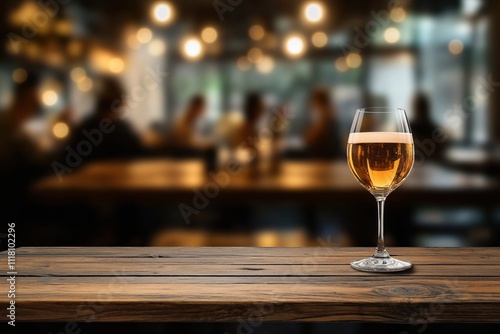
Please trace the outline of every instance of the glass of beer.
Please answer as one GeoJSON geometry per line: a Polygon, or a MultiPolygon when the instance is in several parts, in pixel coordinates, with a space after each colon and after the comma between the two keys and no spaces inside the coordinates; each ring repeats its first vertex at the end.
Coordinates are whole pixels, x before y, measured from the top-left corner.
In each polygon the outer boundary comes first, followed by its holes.
{"type": "Polygon", "coordinates": [[[368,190],[376,199],[378,210],[378,237],[377,246],[373,256],[352,262],[351,266],[356,270],[372,272],[386,272],[401,271],[411,268],[412,264],[406,261],[399,260],[390,256],[384,245],[384,206],[387,196],[403,182],[411,171],[414,161],[414,148],[413,139],[405,110],[397,108],[363,108],[356,111],[349,136],[347,148],[347,156],[348,164],[354,176],[362,186],[368,190]]]}

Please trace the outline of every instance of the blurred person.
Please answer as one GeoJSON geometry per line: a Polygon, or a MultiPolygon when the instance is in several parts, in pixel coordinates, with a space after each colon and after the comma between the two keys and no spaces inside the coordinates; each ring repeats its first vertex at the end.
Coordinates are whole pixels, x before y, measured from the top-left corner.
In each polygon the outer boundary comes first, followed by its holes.
{"type": "Polygon", "coordinates": [[[262,146],[259,142],[259,124],[266,111],[266,106],[261,95],[257,93],[249,93],[244,100],[243,111],[244,118],[242,123],[237,128],[231,140],[231,145],[236,159],[244,165],[249,165],[251,174],[256,174],[259,161],[261,154],[262,146]]]}
{"type": "Polygon", "coordinates": [[[15,89],[12,105],[0,115],[0,169],[2,181],[9,182],[26,182],[39,175],[44,165],[44,157],[43,153],[39,148],[36,142],[30,138],[23,128],[28,121],[32,120],[40,109],[41,105],[37,92],[38,88],[38,81],[36,77],[30,75],[26,81],[18,85],[15,89]]]}
{"type": "Polygon", "coordinates": [[[139,157],[144,153],[139,139],[131,127],[127,122],[120,118],[121,114],[117,109],[125,107],[122,97],[125,92],[122,86],[115,78],[106,77],[102,79],[100,90],[98,93],[95,113],[86,119],[82,124],[72,131],[72,136],[66,149],[66,161],[71,153],[78,161],[85,162],[94,160],[113,159],[122,159],[139,157]]]}
{"type": "Polygon", "coordinates": [[[39,209],[34,206],[27,194],[27,190],[34,180],[49,172],[49,162],[52,157],[47,154],[33,137],[28,135],[25,126],[34,119],[41,106],[38,94],[38,79],[30,73],[28,79],[24,82],[16,86],[11,106],[0,114],[0,181],[2,188],[2,194],[0,200],[0,221],[16,221],[16,229],[22,237],[18,238],[19,247],[26,239],[27,222],[40,214],[39,209]]]}
{"type": "Polygon", "coordinates": [[[260,94],[256,93],[249,93],[246,98],[243,106],[244,116],[244,121],[237,132],[235,140],[236,147],[237,146],[244,142],[248,144],[249,147],[255,147],[255,141],[249,139],[258,137],[259,123],[264,115],[266,110],[266,106],[263,99],[260,94]]]}
{"type": "Polygon", "coordinates": [[[413,108],[414,118],[410,125],[415,143],[416,149],[428,154],[428,155],[436,160],[441,160],[443,156],[443,144],[435,142],[433,139],[434,133],[433,135],[434,130],[440,128],[434,124],[430,115],[431,110],[429,98],[424,92],[417,92],[413,100],[413,108]]]}
{"type": "Polygon", "coordinates": [[[329,93],[325,88],[317,88],[312,93],[310,99],[310,106],[313,120],[311,124],[304,134],[304,139],[308,155],[313,158],[326,159],[341,158],[342,154],[340,135],[337,119],[337,114],[331,103],[329,93]]]}
{"type": "Polygon", "coordinates": [[[200,152],[209,145],[202,139],[197,130],[197,125],[204,113],[206,106],[206,102],[204,97],[200,95],[195,95],[190,100],[185,111],[181,115],[174,124],[167,138],[168,143],[166,144],[178,154],[185,153],[187,154],[195,152],[200,152]]]}

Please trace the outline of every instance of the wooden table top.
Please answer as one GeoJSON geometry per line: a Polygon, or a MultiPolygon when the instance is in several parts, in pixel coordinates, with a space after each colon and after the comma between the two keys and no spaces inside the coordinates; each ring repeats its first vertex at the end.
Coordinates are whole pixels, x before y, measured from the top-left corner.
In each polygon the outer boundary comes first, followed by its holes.
{"type": "MultiPolygon", "coordinates": [[[[152,248],[127,248],[123,247],[95,248],[60,247],[56,248],[17,248],[16,269],[16,320],[21,321],[184,322],[293,321],[309,322],[330,321],[407,323],[426,322],[500,322],[500,248],[393,248],[389,250],[392,255],[412,262],[415,266],[411,271],[388,274],[363,273],[354,270],[348,265],[351,261],[372,254],[372,248],[152,248]]],[[[2,277],[0,287],[1,291],[8,291],[6,279],[2,277]]],[[[1,252],[1,263],[7,263],[6,252],[1,252]]],[[[7,276],[4,270],[0,276],[7,276]]]]}
{"type": "MultiPolygon", "coordinates": [[[[191,201],[195,195],[193,189],[204,192],[204,187],[215,180],[205,173],[203,162],[196,160],[183,160],[155,159],[130,162],[104,162],[92,163],[73,173],[65,175],[61,182],[55,175],[37,182],[32,189],[35,196],[42,200],[73,201],[173,201],[191,201]]],[[[220,188],[213,201],[284,200],[299,200],[303,202],[311,202],[341,200],[373,200],[372,196],[358,184],[344,161],[327,162],[311,161],[284,161],[281,166],[281,172],[273,177],[250,178],[244,173],[229,177],[229,184],[220,188]]],[[[420,167],[415,167],[409,177],[397,191],[398,196],[391,196],[390,201],[408,202],[408,194],[414,200],[433,202],[436,200],[456,202],[462,200],[468,203],[476,200],[481,203],[495,195],[500,195],[500,188],[497,182],[479,175],[474,175],[453,171],[431,164],[420,167]]]]}

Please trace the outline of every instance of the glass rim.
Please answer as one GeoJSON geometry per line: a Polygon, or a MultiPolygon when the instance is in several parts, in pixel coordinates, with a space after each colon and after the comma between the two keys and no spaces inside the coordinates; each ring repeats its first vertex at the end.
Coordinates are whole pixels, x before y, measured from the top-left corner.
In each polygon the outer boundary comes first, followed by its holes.
{"type": "Polygon", "coordinates": [[[406,110],[402,108],[396,107],[363,107],[365,108],[360,108],[356,109],[356,112],[371,113],[393,113],[397,111],[402,111],[406,113],[406,110]]]}

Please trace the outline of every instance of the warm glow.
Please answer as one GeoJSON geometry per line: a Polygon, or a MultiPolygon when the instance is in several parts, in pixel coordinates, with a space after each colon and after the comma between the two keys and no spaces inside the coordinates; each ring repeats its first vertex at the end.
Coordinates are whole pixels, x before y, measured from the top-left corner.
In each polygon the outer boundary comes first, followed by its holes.
{"type": "Polygon", "coordinates": [[[92,81],[89,77],[85,77],[84,80],[81,81],[77,83],[78,88],[82,91],[85,92],[87,92],[91,90],[93,86],[93,82],[92,81]]]}
{"type": "Polygon", "coordinates": [[[311,40],[313,45],[317,47],[323,47],[327,44],[328,40],[328,36],[323,32],[318,32],[314,33],[311,40]]]}
{"type": "Polygon", "coordinates": [[[254,25],[250,28],[249,33],[250,38],[257,41],[262,39],[264,37],[265,33],[265,31],[263,27],[259,25],[254,25]]]}
{"type": "Polygon", "coordinates": [[[153,19],[156,22],[160,24],[166,24],[172,21],[173,15],[173,9],[170,3],[162,2],[154,4],[154,5],[152,9],[152,13],[153,19]]]}
{"type": "Polygon", "coordinates": [[[259,247],[276,247],[278,246],[280,241],[279,239],[279,235],[277,232],[273,231],[261,231],[256,235],[255,240],[255,245],[259,247]]]}
{"type": "Polygon", "coordinates": [[[398,7],[391,9],[390,16],[391,20],[398,23],[404,21],[404,20],[406,17],[406,12],[403,8],[399,7],[398,7]]]}
{"type": "Polygon", "coordinates": [[[263,74],[267,74],[273,71],[274,67],[274,61],[272,57],[268,56],[264,56],[260,62],[258,63],[256,67],[259,72],[263,74]]]}
{"type": "Polygon", "coordinates": [[[113,73],[120,73],[122,72],[124,68],[124,64],[123,60],[117,57],[113,57],[115,58],[110,59],[108,63],[109,70],[113,73]]]}
{"type": "Polygon", "coordinates": [[[111,53],[107,50],[99,48],[95,48],[91,51],[90,56],[90,63],[93,68],[100,72],[107,72],[110,70],[109,67],[111,59],[115,58],[115,55],[111,53]]]}
{"type": "Polygon", "coordinates": [[[86,73],[84,69],[80,67],[76,67],[74,68],[73,68],[70,75],[71,75],[71,79],[75,82],[78,82],[76,83],[83,81],[86,77],[86,73]]]}
{"type": "Polygon", "coordinates": [[[132,49],[138,49],[141,45],[137,38],[137,35],[133,34],[127,38],[127,45],[132,49]]]}
{"type": "Polygon", "coordinates": [[[216,41],[218,37],[218,34],[216,29],[212,27],[207,27],[202,31],[201,36],[204,42],[208,43],[212,43],[216,41]]]}
{"type": "Polygon", "coordinates": [[[305,44],[304,39],[298,36],[289,36],[285,41],[285,50],[287,54],[293,57],[297,57],[301,55],[305,50],[305,44]]]}
{"type": "Polygon", "coordinates": [[[237,60],[237,67],[242,71],[246,71],[250,70],[251,66],[252,66],[250,62],[247,57],[243,56],[237,60]]]}
{"type": "Polygon", "coordinates": [[[71,34],[73,29],[73,23],[69,20],[61,19],[55,22],[53,28],[56,33],[62,36],[67,36],[71,34]]]}
{"type": "Polygon", "coordinates": [[[351,68],[358,68],[362,63],[362,58],[358,53],[354,53],[355,52],[348,54],[348,55],[345,59],[346,64],[351,68]]]}
{"type": "Polygon", "coordinates": [[[200,57],[202,53],[202,46],[199,40],[195,38],[188,38],[184,43],[182,49],[185,56],[190,59],[196,59],[200,57]]]}
{"type": "Polygon", "coordinates": [[[74,40],[70,42],[69,43],[67,49],[69,54],[74,57],[79,56],[82,52],[83,46],[81,42],[79,41],[74,40]]]}
{"type": "Polygon", "coordinates": [[[349,67],[346,61],[346,58],[342,57],[340,57],[335,61],[335,65],[336,69],[340,72],[345,72],[349,70],[349,67]]]}
{"type": "Polygon", "coordinates": [[[324,11],[323,6],[319,3],[314,2],[306,5],[304,11],[304,15],[307,20],[307,21],[315,23],[321,21],[323,17],[324,11]]]}
{"type": "Polygon", "coordinates": [[[449,42],[448,48],[450,52],[451,53],[455,55],[462,53],[464,46],[462,42],[462,41],[456,39],[449,42]]]}
{"type": "Polygon", "coordinates": [[[13,71],[12,76],[13,80],[17,83],[22,83],[26,80],[28,75],[26,71],[22,68],[17,68],[17,69],[13,71]]]}
{"type": "Polygon", "coordinates": [[[386,29],[384,33],[384,38],[387,43],[391,43],[392,44],[398,42],[400,38],[400,33],[398,29],[393,27],[386,29]]]}
{"type": "Polygon", "coordinates": [[[153,56],[159,56],[163,55],[166,49],[166,45],[163,40],[158,39],[154,39],[148,46],[148,52],[153,56]]]}
{"type": "Polygon", "coordinates": [[[138,30],[137,35],[137,40],[142,43],[144,44],[149,42],[150,41],[151,41],[153,35],[151,30],[147,28],[142,28],[138,30]]]}
{"type": "Polygon", "coordinates": [[[56,92],[52,90],[48,90],[44,92],[42,96],[42,102],[47,106],[52,106],[56,104],[58,100],[58,96],[56,92]]]}
{"type": "Polygon", "coordinates": [[[262,60],[263,56],[263,53],[261,49],[257,48],[253,48],[249,50],[248,55],[247,55],[249,60],[253,63],[258,63],[262,60]]]}
{"type": "Polygon", "coordinates": [[[69,128],[67,124],[63,122],[59,122],[53,125],[52,132],[55,137],[61,139],[67,137],[67,136],[69,133],[69,128]]]}

